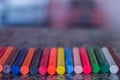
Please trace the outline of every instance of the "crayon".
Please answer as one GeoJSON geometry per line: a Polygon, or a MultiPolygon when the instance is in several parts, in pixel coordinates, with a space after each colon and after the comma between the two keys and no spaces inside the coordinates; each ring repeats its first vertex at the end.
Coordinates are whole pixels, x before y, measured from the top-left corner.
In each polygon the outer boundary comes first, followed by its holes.
{"type": "Polygon", "coordinates": [[[81,60],[82,60],[83,72],[86,74],[90,74],[92,72],[92,68],[88,57],[87,52],[85,48],[80,48],[80,52],[81,60]]]}
{"type": "Polygon", "coordinates": [[[119,72],[120,70],[120,58],[118,56],[116,51],[114,51],[116,50],[111,47],[108,47],[108,49],[110,52],[110,53],[115,61],[118,67],[119,67],[119,72]]]}
{"type": "Polygon", "coordinates": [[[30,74],[37,74],[38,72],[38,67],[41,59],[42,53],[42,49],[38,48],[35,52],[35,54],[32,61],[30,69],[30,74]]]}
{"type": "Polygon", "coordinates": [[[53,75],[54,75],[56,71],[56,67],[57,61],[56,62],[57,58],[57,49],[55,48],[51,48],[49,60],[49,63],[47,71],[48,71],[48,74],[53,75]]]}
{"type": "Polygon", "coordinates": [[[57,53],[57,67],[56,72],[59,74],[64,74],[65,72],[65,60],[64,53],[64,49],[65,48],[59,47],[57,53]]]}
{"type": "Polygon", "coordinates": [[[71,48],[65,48],[65,55],[66,67],[66,72],[70,74],[71,73],[73,73],[74,69],[73,61],[72,56],[72,52],[71,48]]]}
{"type": "Polygon", "coordinates": [[[95,53],[94,53],[92,48],[90,47],[88,47],[87,50],[90,61],[91,62],[92,70],[93,73],[97,73],[100,72],[100,67],[96,58],[95,53]]]}
{"type": "Polygon", "coordinates": [[[49,58],[50,49],[48,48],[44,48],[41,60],[39,67],[39,74],[44,75],[47,73],[47,70],[49,58]]]}
{"type": "Polygon", "coordinates": [[[95,48],[94,51],[96,56],[101,68],[101,72],[103,73],[107,73],[109,70],[109,66],[103,54],[100,50],[101,49],[95,48]]]}
{"type": "Polygon", "coordinates": [[[109,51],[106,47],[103,47],[102,50],[103,54],[105,57],[109,65],[109,71],[112,73],[117,73],[119,70],[118,65],[117,67],[116,63],[112,57],[109,51]]]}
{"type": "Polygon", "coordinates": [[[25,75],[29,73],[29,68],[34,55],[36,49],[34,48],[29,48],[26,56],[20,69],[21,74],[25,75]]]}
{"type": "Polygon", "coordinates": [[[13,46],[9,46],[3,55],[0,59],[0,72],[4,71],[3,70],[3,66],[6,62],[9,57],[12,53],[14,49],[14,47],[13,46]]]}
{"type": "Polygon", "coordinates": [[[6,73],[10,73],[11,71],[11,67],[19,53],[20,49],[18,48],[17,47],[8,59],[4,66],[3,67],[3,72],[6,73]]]}
{"type": "Polygon", "coordinates": [[[74,72],[77,74],[79,74],[83,72],[82,63],[81,64],[81,59],[79,51],[79,48],[75,47],[73,49],[73,53],[74,65],[74,72]]]}
{"type": "Polygon", "coordinates": [[[26,48],[22,48],[20,51],[19,55],[18,56],[13,64],[11,68],[11,72],[14,74],[19,74],[20,70],[20,68],[25,57],[28,49],[26,48]]]}
{"type": "Polygon", "coordinates": [[[7,49],[7,47],[3,47],[1,48],[0,49],[0,59],[4,53],[7,49]]]}

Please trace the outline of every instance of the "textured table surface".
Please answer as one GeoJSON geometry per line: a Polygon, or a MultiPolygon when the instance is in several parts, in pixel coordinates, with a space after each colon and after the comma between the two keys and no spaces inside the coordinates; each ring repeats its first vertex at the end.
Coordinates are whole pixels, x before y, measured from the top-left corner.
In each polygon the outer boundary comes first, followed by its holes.
{"type": "Polygon", "coordinates": [[[96,47],[111,46],[115,48],[119,53],[120,51],[120,46],[119,48],[120,42],[120,40],[119,31],[97,30],[89,30],[73,29],[66,29],[60,30],[54,29],[32,28],[2,28],[4,29],[0,29],[0,45],[12,45],[22,47],[61,47],[59,46],[66,47],[66,46],[73,47],[75,46],[80,47],[85,47],[89,46],[96,47]]]}

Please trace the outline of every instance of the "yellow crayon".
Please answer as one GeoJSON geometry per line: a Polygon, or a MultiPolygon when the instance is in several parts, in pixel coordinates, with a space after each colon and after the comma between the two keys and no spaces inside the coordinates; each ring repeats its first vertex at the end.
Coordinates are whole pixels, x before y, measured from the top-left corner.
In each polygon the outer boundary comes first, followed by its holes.
{"type": "Polygon", "coordinates": [[[64,48],[60,47],[59,49],[58,47],[57,60],[57,70],[56,70],[58,74],[64,74],[65,72],[65,63],[64,52],[64,48]]]}

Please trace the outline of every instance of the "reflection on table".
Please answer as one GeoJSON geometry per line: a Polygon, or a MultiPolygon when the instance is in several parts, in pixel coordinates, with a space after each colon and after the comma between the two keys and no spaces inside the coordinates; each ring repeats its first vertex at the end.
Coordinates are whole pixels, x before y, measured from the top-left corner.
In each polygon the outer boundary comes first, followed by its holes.
{"type": "Polygon", "coordinates": [[[112,80],[119,80],[120,78],[120,74],[108,74],[110,73],[106,74],[95,74],[87,75],[83,74],[79,75],[72,74],[58,75],[51,76],[47,75],[38,75],[40,74],[32,75],[19,75],[5,74],[5,75],[1,73],[0,74],[0,80],[109,80],[107,79],[112,80]]]}

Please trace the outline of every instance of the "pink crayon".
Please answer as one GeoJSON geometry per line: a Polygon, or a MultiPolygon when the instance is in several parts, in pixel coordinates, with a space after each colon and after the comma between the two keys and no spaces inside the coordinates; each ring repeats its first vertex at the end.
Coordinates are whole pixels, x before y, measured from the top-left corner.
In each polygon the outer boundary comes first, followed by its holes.
{"type": "Polygon", "coordinates": [[[39,67],[39,72],[38,70],[39,74],[44,75],[47,73],[47,70],[49,57],[50,50],[47,48],[46,47],[43,51],[42,57],[41,60],[39,67]]]}
{"type": "Polygon", "coordinates": [[[74,71],[77,75],[78,74],[82,73],[83,70],[80,57],[79,50],[79,48],[75,47],[73,49],[73,54],[74,66],[74,71]]]}

